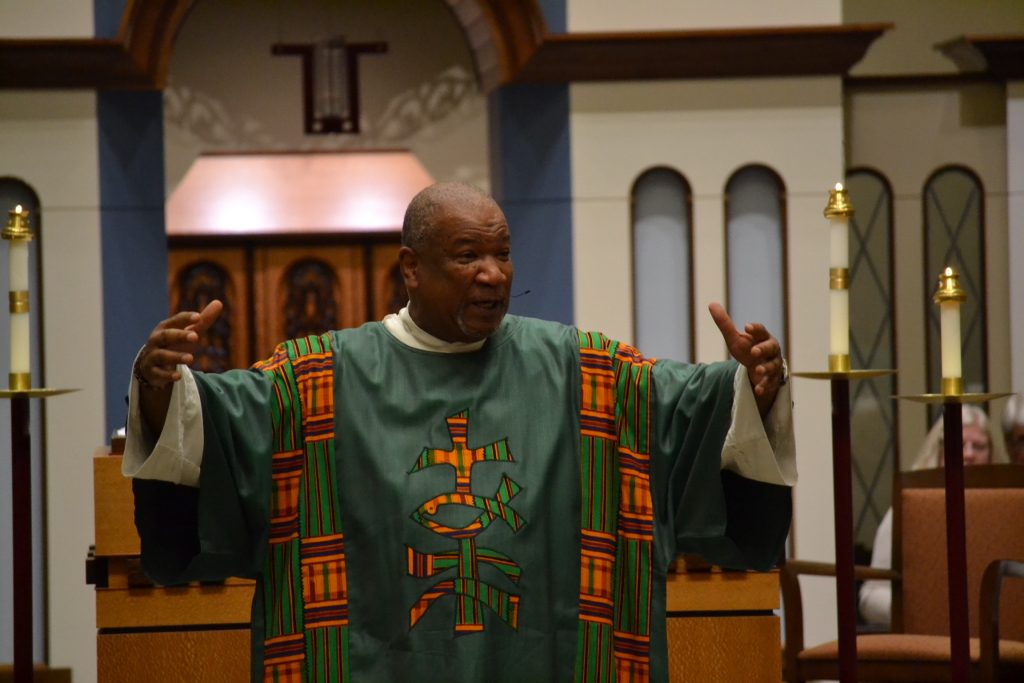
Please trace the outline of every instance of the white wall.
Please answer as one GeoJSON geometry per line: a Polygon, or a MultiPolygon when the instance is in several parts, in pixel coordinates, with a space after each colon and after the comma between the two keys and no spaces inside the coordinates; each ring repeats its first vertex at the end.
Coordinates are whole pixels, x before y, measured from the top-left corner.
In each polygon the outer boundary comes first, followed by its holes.
{"type": "Polygon", "coordinates": [[[1007,83],[1006,122],[1006,140],[1008,208],[1008,228],[1009,312],[1011,361],[1012,375],[1009,390],[1024,394],[1024,80],[1007,83]]]}
{"type": "Polygon", "coordinates": [[[833,24],[841,23],[840,0],[775,0],[771,2],[760,0],[719,0],[715,2],[693,2],[657,0],[566,0],[568,31],[692,30],[714,28],[735,28],[833,24]]]}
{"type": "MultiPolygon", "coordinates": [[[[104,433],[102,296],[98,196],[97,126],[95,120],[95,95],[90,92],[5,92],[0,100],[0,146],[8,162],[7,171],[32,186],[39,195],[43,230],[42,248],[45,376],[35,383],[51,387],[80,389],[75,393],[46,399],[46,501],[48,516],[46,524],[49,663],[72,667],[75,683],[95,681],[95,629],[94,590],[85,583],[84,560],[94,537],[91,450],[108,440],[104,433]]],[[[39,410],[39,401],[33,401],[32,411],[39,410]]]]}
{"type": "MultiPolygon", "coordinates": [[[[653,165],[667,165],[680,171],[692,185],[693,201],[696,359],[704,362],[726,358],[724,342],[704,308],[710,301],[725,301],[724,187],[730,175],[742,165],[762,162],[778,172],[787,188],[790,348],[785,351],[792,370],[826,370],[828,350],[828,230],[822,214],[832,184],[843,177],[843,111],[840,79],[824,78],[601,84],[576,84],[571,87],[575,320],[583,328],[601,330],[618,339],[633,341],[629,190],[638,175],[653,165]]],[[[795,537],[800,558],[834,561],[829,392],[827,383],[794,380],[796,435],[801,480],[795,491],[795,537]]],[[[835,636],[834,583],[820,582],[806,587],[805,620],[809,643],[835,636]]]]}
{"type": "Polygon", "coordinates": [[[92,37],[94,32],[93,15],[94,0],[3,0],[0,4],[0,38],[47,38],[92,37]]]}

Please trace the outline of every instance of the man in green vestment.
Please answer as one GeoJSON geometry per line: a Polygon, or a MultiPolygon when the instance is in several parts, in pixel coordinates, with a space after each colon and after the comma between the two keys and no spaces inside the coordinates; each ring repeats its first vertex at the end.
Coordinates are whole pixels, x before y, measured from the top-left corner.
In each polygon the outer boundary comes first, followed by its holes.
{"type": "Polygon", "coordinates": [[[646,358],[628,345],[559,324],[507,315],[513,274],[509,229],[497,203],[474,187],[451,183],[431,186],[415,197],[406,213],[399,264],[411,299],[406,308],[380,322],[288,342],[254,368],[218,374],[191,372],[191,348],[222,310],[218,301],[199,312],[180,312],[156,326],[134,364],[124,470],[133,480],[145,570],[161,584],[248,576],[257,579],[252,616],[252,681],[667,681],[665,641],[665,574],[678,552],[698,552],[711,562],[728,567],[770,568],[781,556],[791,510],[789,486],[795,481],[788,391],[779,343],[758,323],[739,331],[719,305],[710,308],[735,361],[695,365],[646,358]]]}

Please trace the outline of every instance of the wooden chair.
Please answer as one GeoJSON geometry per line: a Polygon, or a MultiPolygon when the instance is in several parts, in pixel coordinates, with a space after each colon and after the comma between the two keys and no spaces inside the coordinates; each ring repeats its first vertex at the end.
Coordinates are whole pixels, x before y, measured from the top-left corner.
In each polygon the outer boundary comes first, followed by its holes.
{"type": "MultiPolygon", "coordinates": [[[[900,473],[894,499],[893,570],[855,567],[856,579],[885,579],[893,581],[892,632],[857,636],[857,680],[878,682],[951,681],[944,495],[944,471],[938,469],[900,473]]],[[[972,682],[1024,681],[1024,581],[1002,581],[1006,578],[1024,578],[1024,465],[986,465],[965,468],[967,567],[972,682]]],[[[781,579],[785,617],[784,679],[792,683],[818,679],[839,679],[837,640],[805,649],[798,575],[835,576],[834,564],[791,560],[782,568],[781,579]]]]}

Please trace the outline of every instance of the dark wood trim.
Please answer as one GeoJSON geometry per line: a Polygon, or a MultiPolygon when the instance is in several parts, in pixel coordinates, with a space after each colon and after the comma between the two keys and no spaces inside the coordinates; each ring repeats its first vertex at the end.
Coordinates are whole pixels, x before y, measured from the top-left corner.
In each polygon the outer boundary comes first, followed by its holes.
{"type": "MultiPolygon", "coordinates": [[[[684,78],[843,75],[860,59],[875,39],[893,26],[889,23],[783,27],[759,29],[548,34],[537,0],[510,3],[502,0],[446,0],[473,51],[479,83],[484,93],[509,83],[526,83],[684,78]]],[[[130,0],[116,39],[0,39],[0,88],[55,88],[160,90],[165,87],[171,52],[179,31],[196,0],[130,0]]]]}
{"type": "Polygon", "coordinates": [[[491,30],[492,38],[497,51],[499,77],[502,84],[512,82],[516,75],[533,56],[540,45],[544,42],[547,32],[547,28],[537,0],[511,3],[506,0],[476,0],[491,30]]]}
{"type": "MultiPolygon", "coordinates": [[[[964,468],[964,482],[966,488],[1019,488],[1024,487],[1024,465],[1003,463],[999,464],[974,465],[964,468]]],[[[945,488],[945,477],[943,468],[930,469],[902,472],[899,476],[901,488],[945,488]]]]}
{"type": "Polygon", "coordinates": [[[950,88],[982,84],[1003,84],[1002,80],[991,75],[983,73],[939,73],[934,74],[908,74],[885,76],[847,76],[843,78],[844,89],[848,94],[852,91],[893,89],[891,90],[905,90],[913,88],[932,89],[940,87],[950,88]]]}
{"type": "Polygon", "coordinates": [[[0,39],[0,88],[22,88],[31,89],[64,88],[146,90],[160,89],[164,87],[172,47],[182,23],[196,0],[129,0],[116,39],[77,38],[65,39],[0,39]]]}
{"type": "Polygon", "coordinates": [[[1000,80],[1024,79],[1024,34],[1012,35],[965,35],[936,45],[935,47],[955,63],[962,71],[972,71],[981,70],[993,77],[1000,80]]]}
{"type": "Polygon", "coordinates": [[[0,87],[26,89],[73,88],[143,90],[156,88],[154,78],[145,72],[131,58],[120,41],[113,39],[62,39],[46,40],[0,39],[0,87]]]}
{"type": "MultiPolygon", "coordinates": [[[[93,89],[156,90],[165,88],[170,56],[179,31],[196,0],[129,0],[117,36],[112,39],[85,38],[63,39],[0,39],[0,88],[41,89],[93,89]]],[[[537,0],[510,3],[502,0],[445,0],[462,28],[473,54],[481,89],[486,92],[509,81],[542,42],[546,27],[537,0]]]]}
{"type": "Polygon", "coordinates": [[[516,83],[626,80],[790,76],[843,75],[863,57],[869,45],[893,24],[871,24],[781,27],[760,29],[549,34],[510,80],[516,83]]]}
{"type": "Polygon", "coordinates": [[[375,284],[373,256],[373,248],[376,244],[368,241],[363,244],[362,258],[364,281],[364,298],[365,320],[376,320],[374,304],[376,289],[375,284]]]}
{"type": "Polygon", "coordinates": [[[275,246],[314,246],[376,244],[400,244],[401,234],[400,229],[372,231],[283,233],[243,233],[196,235],[176,235],[168,237],[168,247],[173,248],[196,248],[200,249],[275,246]]]}
{"type": "Polygon", "coordinates": [[[201,152],[200,156],[209,157],[273,156],[281,156],[300,155],[304,157],[320,155],[336,156],[350,154],[354,155],[367,154],[381,155],[394,153],[399,154],[408,154],[411,149],[399,147],[369,147],[364,148],[314,149],[307,150],[293,149],[256,149],[234,150],[206,150],[201,152]]]}
{"type": "Polygon", "coordinates": [[[256,345],[257,335],[254,299],[256,291],[255,275],[256,271],[255,260],[255,250],[253,244],[244,244],[243,249],[243,260],[245,271],[245,291],[244,301],[249,302],[249,310],[246,315],[246,359],[256,359],[256,345]]]}
{"type": "Polygon", "coordinates": [[[547,32],[545,21],[537,0],[518,0],[512,3],[505,0],[444,0],[461,27],[474,58],[475,68],[479,86],[483,92],[489,92],[502,84],[507,83],[536,49],[547,32]]]}

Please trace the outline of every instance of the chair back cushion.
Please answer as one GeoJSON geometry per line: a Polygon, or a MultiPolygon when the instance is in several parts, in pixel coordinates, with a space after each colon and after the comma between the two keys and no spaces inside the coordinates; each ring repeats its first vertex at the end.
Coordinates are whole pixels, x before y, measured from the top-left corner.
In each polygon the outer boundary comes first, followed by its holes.
{"type": "MultiPolygon", "coordinates": [[[[908,633],[949,635],[945,508],[945,491],[941,488],[905,488],[901,489],[902,521],[901,534],[904,630],[908,633]]],[[[978,636],[980,583],[986,566],[994,559],[1024,559],[1024,488],[981,488],[967,487],[965,491],[968,599],[970,635],[978,636]]],[[[1024,580],[1005,580],[1000,605],[1000,637],[1024,641],[1024,580]]]]}

